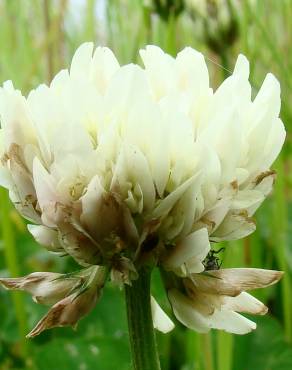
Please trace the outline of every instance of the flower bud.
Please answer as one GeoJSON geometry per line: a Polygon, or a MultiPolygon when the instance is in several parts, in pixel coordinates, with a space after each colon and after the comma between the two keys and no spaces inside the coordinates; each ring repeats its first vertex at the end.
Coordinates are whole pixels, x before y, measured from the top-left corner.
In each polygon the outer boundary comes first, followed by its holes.
{"type": "Polygon", "coordinates": [[[199,22],[203,27],[202,36],[210,48],[212,50],[218,54],[222,53],[222,51],[234,43],[238,34],[238,28],[237,13],[239,13],[241,4],[239,0],[187,0],[186,3],[187,8],[195,22],[199,22]]]}

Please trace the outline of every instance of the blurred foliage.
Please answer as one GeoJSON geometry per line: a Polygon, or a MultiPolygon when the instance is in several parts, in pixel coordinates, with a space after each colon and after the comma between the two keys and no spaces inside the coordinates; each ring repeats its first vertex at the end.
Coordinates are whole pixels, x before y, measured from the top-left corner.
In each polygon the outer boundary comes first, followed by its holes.
{"type": "MultiPolygon", "coordinates": [[[[292,312],[291,289],[292,256],[291,223],[292,210],[291,197],[291,178],[292,76],[292,0],[143,0],[0,0],[0,83],[12,78],[16,87],[26,92],[41,82],[50,81],[55,72],[67,65],[75,49],[81,42],[92,40],[97,44],[110,46],[122,63],[139,62],[138,49],[149,43],[159,45],[173,55],[185,46],[190,45],[205,53],[211,72],[213,85],[217,86],[231,71],[238,53],[243,52],[251,62],[251,78],[255,94],[268,70],[273,72],[282,84],[282,117],[287,127],[287,141],[281,157],[276,164],[278,176],[273,196],[267,201],[257,215],[258,231],[246,240],[230,243],[222,255],[224,266],[248,266],[281,269],[285,271],[285,277],[279,285],[256,293],[270,308],[270,315],[256,319],[259,328],[254,332],[243,337],[237,337],[221,332],[213,332],[207,335],[200,335],[185,329],[177,323],[175,331],[168,335],[158,334],[159,349],[163,370],[289,370],[292,365],[292,312]]],[[[76,331],[67,328],[50,330],[32,341],[25,339],[25,335],[47,309],[33,303],[29,297],[20,293],[13,294],[0,290],[0,370],[17,369],[49,370],[54,369],[86,370],[94,368],[104,370],[118,369],[123,370],[130,369],[130,363],[123,292],[109,284],[96,308],[81,322],[76,331]]],[[[6,192],[2,189],[0,193],[0,211],[2,236],[0,243],[0,272],[2,276],[21,275],[34,271],[48,271],[69,272],[77,267],[71,259],[53,257],[37,245],[27,231],[25,223],[8,202],[6,192]]],[[[153,277],[153,292],[166,311],[170,311],[158,274],[153,277]]]]}

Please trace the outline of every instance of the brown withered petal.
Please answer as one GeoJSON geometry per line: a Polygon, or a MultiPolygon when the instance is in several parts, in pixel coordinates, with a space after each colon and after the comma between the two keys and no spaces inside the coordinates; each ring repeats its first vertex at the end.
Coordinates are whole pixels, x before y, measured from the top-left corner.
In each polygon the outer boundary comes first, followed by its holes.
{"type": "Polygon", "coordinates": [[[207,293],[202,291],[189,279],[184,279],[184,285],[186,289],[188,296],[192,299],[194,307],[202,314],[207,316],[212,315],[217,308],[219,310],[224,309],[237,312],[244,312],[246,313],[264,315],[268,311],[267,307],[261,302],[251,295],[245,292],[241,292],[238,296],[228,296],[223,294],[211,293],[207,293]]]}
{"type": "Polygon", "coordinates": [[[247,313],[251,314],[264,315],[268,312],[268,307],[267,307],[261,302],[257,299],[251,295],[245,292],[241,292],[238,296],[234,297],[225,296],[224,299],[224,308],[228,310],[239,312],[247,313]]]}
{"type": "Polygon", "coordinates": [[[111,280],[119,286],[122,287],[124,283],[125,284],[131,285],[131,281],[136,279],[138,278],[138,274],[136,269],[132,261],[125,257],[122,257],[113,262],[113,266],[111,270],[111,280]]]}
{"type": "Polygon", "coordinates": [[[45,280],[53,280],[61,276],[63,274],[48,272],[36,272],[23,277],[11,278],[0,278],[0,282],[6,289],[15,290],[25,290],[30,291],[31,287],[45,280]]]}
{"type": "Polygon", "coordinates": [[[125,206],[123,204],[114,193],[105,191],[98,176],[95,176],[88,186],[86,194],[81,198],[82,202],[82,209],[81,220],[94,238],[98,243],[102,243],[104,239],[107,239],[109,235],[116,235],[125,236],[124,211],[125,206]],[[99,218],[99,222],[96,222],[96,215],[103,215],[99,218]]]}
{"type": "Polygon", "coordinates": [[[80,283],[80,277],[61,278],[65,276],[65,275],[57,273],[47,272],[36,272],[23,277],[13,278],[0,278],[0,284],[7,289],[14,290],[20,290],[25,291],[31,294],[36,302],[41,304],[50,305],[55,303],[66,296],[74,287],[80,283]]]}
{"type": "Polygon", "coordinates": [[[214,294],[218,294],[230,296],[238,296],[242,291],[266,287],[276,283],[280,280],[284,273],[280,271],[251,268],[227,268],[229,269],[211,270],[202,274],[196,274],[192,275],[192,279],[197,289],[203,292],[214,294]]]}
{"type": "Polygon", "coordinates": [[[59,240],[62,246],[66,252],[70,255],[82,266],[95,265],[100,263],[101,256],[99,247],[90,239],[87,235],[73,227],[71,224],[63,222],[59,224],[59,240]]]}
{"type": "Polygon", "coordinates": [[[44,331],[51,328],[58,327],[70,326],[75,327],[80,319],[90,312],[93,308],[101,292],[95,288],[90,288],[83,293],[79,295],[75,293],[63,299],[55,304],[48,312],[37,324],[34,328],[27,336],[27,338],[32,338],[38,335],[44,331]]]}

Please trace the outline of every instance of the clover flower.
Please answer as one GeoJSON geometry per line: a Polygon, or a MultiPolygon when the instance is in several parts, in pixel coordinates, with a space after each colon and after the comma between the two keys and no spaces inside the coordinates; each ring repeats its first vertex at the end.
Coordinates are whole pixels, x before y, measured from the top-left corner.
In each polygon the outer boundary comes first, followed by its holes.
{"type": "MultiPolygon", "coordinates": [[[[220,55],[236,41],[238,35],[239,21],[240,14],[242,13],[242,2],[238,0],[186,0],[186,7],[192,18],[195,22],[196,27],[196,31],[212,51],[220,55]]],[[[249,5],[253,5],[251,1],[249,5]]]]}
{"type": "MultiPolygon", "coordinates": [[[[272,189],[275,173],[270,168],[280,151],[285,137],[285,130],[280,117],[280,86],[273,74],[268,74],[256,97],[252,100],[248,60],[239,55],[233,74],[214,91],[209,84],[208,70],[202,54],[188,47],[173,58],[154,45],[140,51],[145,68],[132,64],[120,66],[110,49],[99,47],[93,52],[93,43],[84,43],[76,51],[69,70],[60,70],[49,86],[42,84],[25,97],[7,81],[0,90],[1,141],[0,183],[9,189],[10,198],[19,212],[33,224],[27,226],[36,241],[53,253],[70,256],[83,267],[73,274],[37,273],[21,278],[0,280],[6,288],[27,290],[38,302],[54,306],[29,335],[33,336],[52,326],[73,325],[94,306],[108,277],[119,285],[129,284],[138,277],[140,268],[158,266],[166,278],[166,288],[174,313],[182,323],[201,332],[215,327],[240,334],[253,330],[255,325],[235,312],[266,313],[266,308],[244,290],[267,286],[278,281],[283,273],[256,269],[237,269],[207,270],[204,262],[211,248],[209,243],[242,238],[255,231],[254,213],[272,189]]],[[[165,332],[174,326],[152,297],[152,312],[155,327],[165,332]]]]}

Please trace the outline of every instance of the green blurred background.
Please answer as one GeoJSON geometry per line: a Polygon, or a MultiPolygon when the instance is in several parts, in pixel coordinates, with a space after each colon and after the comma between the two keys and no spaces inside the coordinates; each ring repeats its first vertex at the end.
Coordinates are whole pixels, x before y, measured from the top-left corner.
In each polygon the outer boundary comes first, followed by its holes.
{"type": "MultiPolygon", "coordinates": [[[[255,318],[259,328],[254,332],[245,336],[234,336],[221,332],[212,332],[207,335],[200,335],[185,329],[177,323],[175,330],[169,335],[158,334],[159,350],[163,370],[292,370],[292,310],[291,287],[292,254],[290,213],[292,214],[290,169],[292,156],[290,127],[292,120],[292,0],[158,0],[154,1],[130,0],[0,0],[0,82],[10,79],[25,93],[43,81],[49,82],[58,70],[68,65],[75,49],[82,41],[94,41],[96,45],[105,45],[111,47],[121,63],[140,62],[137,50],[147,44],[157,44],[173,55],[186,46],[192,46],[205,53],[211,73],[212,84],[215,88],[232,71],[238,52],[244,53],[251,62],[251,81],[256,93],[268,71],[274,72],[282,84],[282,117],[287,129],[287,138],[281,157],[274,166],[279,174],[273,193],[256,215],[258,229],[252,236],[241,241],[229,243],[222,256],[224,266],[250,266],[285,270],[285,276],[279,285],[256,293],[270,308],[270,312],[266,317],[255,318]]],[[[123,292],[108,284],[98,305],[79,325],[77,331],[66,328],[52,330],[33,340],[26,340],[25,335],[47,309],[32,302],[28,294],[0,292],[0,369],[81,370],[93,369],[106,370],[130,370],[130,362],[123,292]]],[[[35,271],[51,271],[66,272],[71,271],[77,267],[71,259],[55,257],[34,242],[26,229],[26,225],[10,204],[5,190],[0,189],[1,238],[0,243],[0,276],[18,276],[35,271]]],[[[165,310],[171,314],[158,275],[153,278],[153,291],[165,310]]]]}

